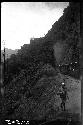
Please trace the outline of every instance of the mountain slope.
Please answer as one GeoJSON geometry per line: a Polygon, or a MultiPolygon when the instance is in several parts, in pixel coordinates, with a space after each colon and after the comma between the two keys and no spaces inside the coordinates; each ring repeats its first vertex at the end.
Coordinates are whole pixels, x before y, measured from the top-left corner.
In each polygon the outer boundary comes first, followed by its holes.
{"type": "Polygon", "coordinates": [[[65,114],[67,113],[61,111],[60,106],[61,101],[59,96],[57,96],[57,91],[58,91],[62,83],[65,79],[65,83],[68,89],[69,100],[67,101],[66,106],[67,112],[68,112],[75,115],[70,116],[74,119],[74,120],[79,121],[81,106],[80,107],[81,93],[81,83],[80,81],[68,76],[61,73],[58,66],[60,61],[61,64],[65,63],[69,63],[77,60],[79,63],[79,55],[77,51],[75,50],[79,50],[79,46],[78,46],[80,41],[79,38],[79,24],[80,20],[79,18],[80,14],[79,9],[79,3],[75,4],[70,2],[70,6],[65,10],[63,15],[53,26],[53,27],[43,39],[36,39],[39,41],[33,43],[33,40],[29,46],[23,46],[23,48],[18,52],[16,56],[12,56],[9,60],[9,64],[10,68],[9,73],[9,77],[10,81],[8,81],[4,88],[5,88],[5,92],[4,97],[2,112],[2,117],[6,119],[12,119],[10,118],[17,119],[15,118],[26,120],[42,119],[51,120],[61,116],[62,117],[64,116],[61,114],[65,114]],[[59,47],[57,54],[56,55],[56,51],[53,51],[55,47],[53,46],[59,47]],[[70,58],[70,60],[68,60],[68,55],[70,58]],[[12,77],[12,79],[10,79],[10,74],[12,77]],[[56,46],[56,42],[57,43],[59,44],[56,46]],[[65,56],[65,61],[64,58],[64,54],[65,56]],[[58,56],[56,56],[59,55],[59,59],[58,56]],[[66,54],[68,53],[69,55],[66,54]],[[78,58],[75,57],[77,56],[78,58]]]}
{"type": "MultiPolygon", "coordinates": [[[[63,48],[61,52],[60,51],[61,55],[58,61],[58,63],[64,64],[67,63],[69,63],[73,61],[73,62],[77,60],[78,62],[79,58],[79,52],[80,36],[80,3],[76,2],[77,3],[72,3],[71,1],[70,5],[71,6],[69,6],[65,9],[64,10],[63,16],[61,17],[60,18],[58,21],[53,24],[52,29],[49,30],[45,37],[45,39],[48,41],[49,40],[55,43],[56,46],[56,43],[60,44],[60,47],[64,46],[63,47],[63,48]],[[70,58],[70,59],[67,58],[71,57],[70,58]],[[71,51],[71,53],[69,52],[71,51]],[[70,56],[69,54],[70,53],[70,56]]],[[[58,56],[56,57],[57,53],[55,56],[57,59],[58,57],[58,56]]]]}

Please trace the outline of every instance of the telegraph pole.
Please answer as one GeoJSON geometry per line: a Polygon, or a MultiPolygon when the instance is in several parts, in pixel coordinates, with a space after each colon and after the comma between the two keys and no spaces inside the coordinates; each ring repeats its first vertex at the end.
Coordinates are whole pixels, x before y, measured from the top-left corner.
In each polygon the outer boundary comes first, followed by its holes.
{"type": "Polygon", "coordinates": [[[7,75],[8,73],[8,53],[7,55],[7,75]]]}
{"type": "Polygon", "coordinates": [[[5,64],[5,45],[4,47],[4,55],[3,53],[4,59],[4,77],[5,75],[5,67],[6,69],[5,64]]]}
{"type": "Polygon", "coordinates": [[[3,54],[4,64],[4,82],[5,80],[5,67],[6,69],[5,64],[5,41],[3,41],[4,50],[3,54]]]}
{"type": "Polygon", "coordinates": [[[3,39],[3,44],[4,48],[3,55],[4,62],[2,66],[2,80],[1,89],[1,93],[3,97],[4,95],[4,89],[5,77],[5,41],[3,39]]]}

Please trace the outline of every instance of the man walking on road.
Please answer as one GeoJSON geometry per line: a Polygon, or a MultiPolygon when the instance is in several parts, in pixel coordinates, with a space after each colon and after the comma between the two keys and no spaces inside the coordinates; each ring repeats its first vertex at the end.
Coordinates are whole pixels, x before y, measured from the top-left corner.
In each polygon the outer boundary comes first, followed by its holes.
{"type": "Polygon", "coordinates": [[[61,107],[62,111],[65,111],[65,104],[67,99],[70,99],[68,98],[67,89],[64,83],[62,83],[62,86],[60,91],[58,92],[60,93],[57,93],[58,96],[59,94],[62,102],[61,103],[61,107]]]}

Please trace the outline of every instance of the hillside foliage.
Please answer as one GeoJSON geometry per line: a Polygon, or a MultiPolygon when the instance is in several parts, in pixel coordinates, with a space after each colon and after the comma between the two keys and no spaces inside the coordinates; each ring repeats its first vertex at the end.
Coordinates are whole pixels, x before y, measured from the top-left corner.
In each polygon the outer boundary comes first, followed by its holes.
{"type": "Polygon", "coordinates": [[[54,23],[52,27],[45,36],[44,38],[35,38],[33,41],[31,38],[31,42],[32,43],[23,45],[16,55],[12,54],[10,58],[6,60],[6,65],[5,80],[4,85],[5,91],[3,100],[2,105],[3,103],[2,114],[2,118],[9,119],[18,117],[19,119],[23,118],[24,119],[37,119],[37,118],[41,119],[47,117],[52,117],[51,115],[53,112],[55,117],[56,116],[57,110],[57,103],[53,103],[56,102],[56,94],[58,89],[59,89],[61,81],[63,80],[60,75],[60,70],[57,65],[58,65],[56,59],[54,55],[54,51],[53,46],[56,42],[60,42],[61,44],[65,43],[67,44],[67,48],[65,51],[65,57],[66,58],[61,61],[63,62],[68,59],[68,55],[70,58],[70,62],[75,62],[76,60],[79,64],[80,52],[80,7],[79,3],[74,3],[70,2],[70,6],[69,6],[64,10],[64,14],[63,15],[58,21],[54,23]],[[72,49],[72,51],[70,54],[70,49],[72,49]]]}

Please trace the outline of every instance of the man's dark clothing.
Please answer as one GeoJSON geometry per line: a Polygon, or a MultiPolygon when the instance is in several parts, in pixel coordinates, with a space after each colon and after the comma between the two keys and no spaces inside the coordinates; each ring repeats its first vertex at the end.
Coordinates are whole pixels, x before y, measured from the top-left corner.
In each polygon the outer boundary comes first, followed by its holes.
{"type": "Polygon", "coordinates": [[[64,90],[59,93],[58,92],[58,96],[59,94],[62,102],[61,103],[61,107],[62,111],[65,111],[65,103],[67,99],[68,95],[67,97],[67,90],[66,89],[62,89],[64,90]]]}
{"type": "Polygon", "coordinates": [[[61,109],[65,111],[65,107],[66,97],[66,92],[62,92],[60,95],[61,101],[62,99],[61,105],[61,109]]]}

